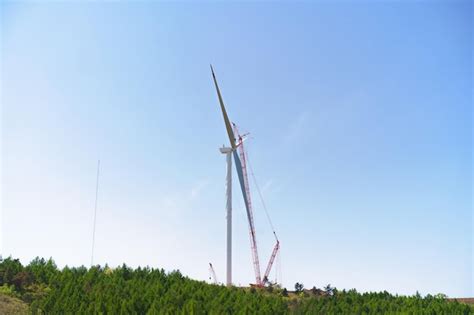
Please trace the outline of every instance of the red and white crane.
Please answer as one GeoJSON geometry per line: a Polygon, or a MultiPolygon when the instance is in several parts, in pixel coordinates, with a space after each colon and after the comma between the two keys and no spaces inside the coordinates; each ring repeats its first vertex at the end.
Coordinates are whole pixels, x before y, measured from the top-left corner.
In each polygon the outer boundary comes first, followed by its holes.
{"type": "Polygon", "coordinates": [[[245,203],[246,203],[249,228],[250,239],[253,262],[256,280],[256,284],[260,286],[263,285],[260,270],[260,265],[259,261],[257,244],[256,235],[256,231],[254,222],[252,204],[248,179],[247,164],[246,154],[243,143],[245,139],[245,136],[241,136],[238,131],[237,126],[233,124],[234,133],[238,135],[237,142],[237,148],[239,152],[240,159],[241,165],[241,171],[243,179],[243,191],[245,190],[244,198],[246,198],[245,203]]]}
{"type": "Polygon", "coordinates": [[[214,284],[219,284],[215,271],[213,267],[212,263],[209,263],[209,269],[210,275],[209,279],[212,280],[213,280],[214,284]]]}

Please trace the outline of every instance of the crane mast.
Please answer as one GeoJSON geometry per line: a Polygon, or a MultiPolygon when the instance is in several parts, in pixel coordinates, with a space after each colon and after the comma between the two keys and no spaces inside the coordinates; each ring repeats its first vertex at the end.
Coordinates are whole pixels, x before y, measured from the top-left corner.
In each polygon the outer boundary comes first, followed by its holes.
{"type": "Polygon", "coordinates": [[[214,269],[212,263],[209,263],[209,269],[211,276],[211,277],[214,282],[214,284],[218,284],[218,280],[214,269]]]}
{"type": "Polygon", "coordinates": [[[244,188],[245,192],[244,196],[246,197],[247,214],[248,218],[250,239],[253,262],[254,269],[256,280],[256,285],[261,286],[263,285],[261,276],[256,237],[256,232],[253,215],[252,204],[250,194],[250,189],[248,179],[247,167],[245,150],[243,143],[244,139],[239,133],[236,125],[233,123],[234,133],[238,135],[237,142],[237,149],[238,149],[240,158],[244,188]]]}
{"type": "Polygon", "coordinates": [[[279,240],[277,239],[276,243],[273,250],[268,264],[263,278],[263,282],[264,284],[268,282],[269,282],[268,278],[273,264],[276,256],[278,252],[280,246],[279,244],[279,240]]]}

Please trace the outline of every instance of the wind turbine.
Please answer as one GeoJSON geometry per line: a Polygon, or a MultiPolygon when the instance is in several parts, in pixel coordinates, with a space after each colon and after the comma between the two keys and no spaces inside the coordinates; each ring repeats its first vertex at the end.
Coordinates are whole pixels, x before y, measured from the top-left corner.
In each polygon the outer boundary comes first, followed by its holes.
{"type": "Polygon", "coordinates": [[[268,280],[268,276],[279,249],[279,240],[273,230],[276,240],[276,244],[274,248],[262,280],[257,245],[255,226],[253,216],[247,172],[247,159],[243,144],[245,137],[240,135],[235,124],[232,124],[228,117],[212,65],[211,70],[225,125],[230,144],[230,147],[224,147],[220,149],[221,153],[226,154],[227,160],[227,202],[226,202],[227,216],[227,285],[231,285],[232,281],[231,272],[232,246],[231,242],[232,226],[232,183],[231,176],[232,160],[231,155],[233,156],[238,177],[245,205],[248,222],[253,264],[256,280],[256,286],[262,287],[268,280]],[[237,139],[234,135],[237,134],[237,139]]]}

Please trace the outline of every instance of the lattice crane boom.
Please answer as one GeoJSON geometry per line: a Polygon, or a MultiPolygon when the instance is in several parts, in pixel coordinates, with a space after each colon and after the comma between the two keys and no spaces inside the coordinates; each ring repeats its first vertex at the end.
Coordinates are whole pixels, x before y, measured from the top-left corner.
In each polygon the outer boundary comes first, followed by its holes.
{"type": "Polygon", "coordinates": [[[273,264],[276,256],[279,250],[280,244],[278,238],[277,240],[273,250],[268,264],[264,275],[263,280],[264,284],[269,281],[268,278],[273,264]]]}
{"type": "Polygon", "coordinates": [[[214,281],[214,284],[218,284],[218,280],[214,269],[212,263],[209,263],[209,271],[211,275],[212,280],[214,281]]]}
{"type": "Polygon", "coordinates": [[[250,239],[253,263],[257,286],[262,286],[263,284],[261,276],[260,266],[258,252],[256,236],[256,232],[253,215],[252,204],[249,185],[247,167],[246,154],[243,143],[244,141],[244,137],[240,135],[236,125],[233,123],[234,134],[238,135],[237,136],[237,148],[239,152],[242,176],[241,184],[246,206],[249,228],[250,239]]]}

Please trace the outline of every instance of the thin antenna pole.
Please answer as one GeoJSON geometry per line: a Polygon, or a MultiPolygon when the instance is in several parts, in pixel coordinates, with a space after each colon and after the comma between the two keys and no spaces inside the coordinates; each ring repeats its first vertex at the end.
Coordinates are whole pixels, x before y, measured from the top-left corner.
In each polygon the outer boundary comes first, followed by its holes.
{"type": "Polygon", "coordinates": [[[97,211],[98,195],[99,184],[100,164],[100,160],[98,160],[97,170],[96,185],[96,191],[95,200],[94,213],[93,230],[92,241],[91,260],[91,268],[93,265],[94,250],[95,240],[96,218],[97,211]]]}

